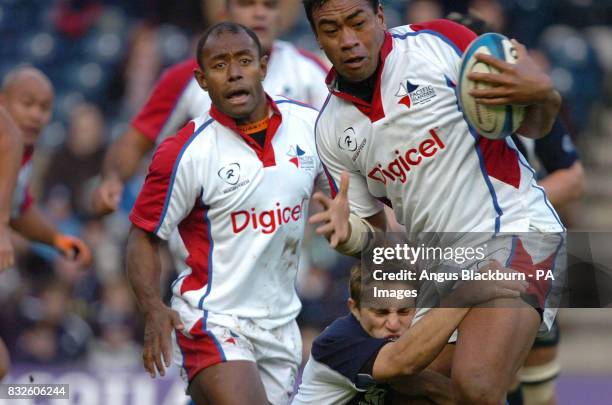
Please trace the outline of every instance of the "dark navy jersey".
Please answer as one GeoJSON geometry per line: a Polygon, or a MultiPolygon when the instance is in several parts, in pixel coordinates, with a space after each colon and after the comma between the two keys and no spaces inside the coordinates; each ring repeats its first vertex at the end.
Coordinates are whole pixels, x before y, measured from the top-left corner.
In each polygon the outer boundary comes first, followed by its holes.
{"type": "Polygon", "coordinates": [[[561,120],[557,118],[549,135],[535,140],[520,136],[512,135],[514,142],[523,155],[528,159],[529,163],[538,170],[538,177],[542,178],[554,171],[571,167],[579,158],[576,148],[566,127],[561,120]]]}
{"type": "Polygon", "coordinates": [[[389,340],[370,337],[353,315],[349,314],[336,320],[319,335],[313,343],[310,358],[306,366],[299,389],[293,404],[317,404],[382,405],[390,403],[391,397],[391,392],[386,385],[377,383],[372,377],[372,370],[375,358],[380,350],[389,340]]]}

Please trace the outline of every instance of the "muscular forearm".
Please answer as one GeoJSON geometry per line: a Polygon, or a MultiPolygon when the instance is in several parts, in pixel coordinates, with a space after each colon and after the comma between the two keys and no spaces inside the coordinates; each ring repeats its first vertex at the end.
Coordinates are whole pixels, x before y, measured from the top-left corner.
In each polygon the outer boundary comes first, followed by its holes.
{"type": "Polygon", "coordinates": [[[151,310],[157,308],[163,304],[160,291],[160,278],[161,268],[159,258],[159,240],[153,235],[133,226],[129,236],[127,250],[127,275],[140,310],[145,314],[151,310]]]}
{"type": "Polygon", "coordinates": [[[59,234],[59,233],[55,225],[43,215],[41,211],[35,205],[31,205],[29,209],[21,215],[11,221],[11,227],[17,232],[26,238],[31,241],[38,242],[51,246],[55,245],[56,238],[59,234]]]}
{"type": "Polygon", "coordinates": [[[545,189],[548,198],[554,206],[560,206],[576,200],[581,197],[584,191],[584,173],[583,168],[580,162],[576,161],[573,165],[566,169],[556,170],[537,183],[545,189]]]}
{"type": "Polygon", "coordinates": [[[154,143],[133,127],[129,127],[129,129],[111,144],[105,156],[103,166],[103,177],[106,179],[114,178],[118,179],[122,182],[126,181],[135,174],[143,158],[153,147],[154,143]]]}
{"type": "Polygon", "coordinates": [[[438,405],[443,404],[452,403],[452,393],[451,380],[447,377],[434,371],[426,369],[413,376],[403,376],[395,380],[390,383],[392,389],[397,392],[405,396],[412,397],[423,397],[432,400],[438,405]]]}
{"type": "Polygon", "coordinates": [[[541,138],[550,133],[561,105],[561,97],[559,93],[553,89],[545,100],[540,103],[527,106],[525,110],[525,117],[517,132],[527,137],[535,139],[541,138]]]}
{"type": "Polygon", "coordinates": [[[374,363],[373,376],[377,381],[386,381],[402,375],[415,375],[429,365],[446,345],[450,336],[468,312],[470,308],[433,308],[426,315],[413,326],[408,329],[397,341],[386,345],[381,350],[374,363]]]}
{"type": "Polygon", "coordinates": [[[12,197],[23,152],[23,143],[18,129],[14,124],[2,106],[0,108],[0,206],[0,226],[4,226],[8,225],[10,217],[12,197]]]}

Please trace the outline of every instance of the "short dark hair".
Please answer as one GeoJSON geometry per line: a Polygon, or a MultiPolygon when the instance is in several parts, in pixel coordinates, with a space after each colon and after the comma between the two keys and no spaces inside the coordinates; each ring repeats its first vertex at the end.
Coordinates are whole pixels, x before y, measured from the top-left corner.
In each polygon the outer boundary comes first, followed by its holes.
{"type": "MultiPolygon", "coordinates": [[[[307,18],[314,32],[316,33],[316,29],[313,18],[313,12],[323,6],[328,0],[302,0],[307,18]]],[[[376,12],[380,4],[380,0],[367,0],[371,7],[374,12],[376,12]]]]}
{"type": "Polygon", "coordinates": [[[241,32],[244,32],[252,38],[256,46],[259,58],[263,55],[263,49],[258,37],[252,30],[238,23],[226,21],[214,25],[205,31],[199,40],[197,46],[197,51],[196,55],[198,64],[203,70],[202,59],[203,50],[210,36],[218,36],[221,34],[228,32],[233,34],[237,34],[241,32]]]}

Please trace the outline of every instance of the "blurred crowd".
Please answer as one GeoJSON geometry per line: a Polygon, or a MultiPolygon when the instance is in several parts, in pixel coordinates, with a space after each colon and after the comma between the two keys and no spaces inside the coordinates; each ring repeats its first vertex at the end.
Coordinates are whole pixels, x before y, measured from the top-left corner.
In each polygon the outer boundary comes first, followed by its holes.
{"type": "MultiPolygon", "coordinates": [[[[36,153],[33,192],[46,214],[66,233],[80,236],[93,248],[94,262],[90,269],[80,269],[50,249],[17,239],[18,263],[15,268],[0,274],[0,332],[15,362],[55,365],[66,363],[123,369],[141,366],[142,323],[124,275],[124,251],[129,224],[127,216],[142,183],[144,169],[126,187],[119,212],[100,220],[90,213],[90,192],[96,184],[106,146],[121,133],[141,106],[163,68],[191,56],[194,40],[216,17],[220,1],[200,0],[169,2],[157,0],[120,1],[116,0],[1,0],[0,5],[0,77],[20,63],[29,63],[49,74],[56,92],[52,122],[41,137],[36,153]]],[[[389,27],[443,17],[451,12],[476,13],[494,29],[526,44],[547,68],[566,101],[563,114],[579,144],[589,137],[605,136],[606,126],[597,124],[612,111],[612,0],[445,0],[412,0],[408,1],[384,1],[389,27]]],[[[330,250],[325,241],[308,231],[297,287],[304,304],[299,320],[307,349],[313,336],[346,310],[348,270],[354,261],[330,250]]],[[[311,51],[319,50],[298,1],[285,1],[285,38],[311,51]]],[[[167,297],[169,284],[177,277],[170,258],[164,253],[164,291],[167,297]]]]}

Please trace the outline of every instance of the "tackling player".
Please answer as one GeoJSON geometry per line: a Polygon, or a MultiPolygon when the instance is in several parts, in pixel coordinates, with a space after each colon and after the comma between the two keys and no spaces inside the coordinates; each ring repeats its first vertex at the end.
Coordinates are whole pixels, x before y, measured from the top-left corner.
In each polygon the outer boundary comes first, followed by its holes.
{"type": "MultiPolygon", "coordinates": [[[[377,283],[371,277],[363,281],[361,265],[356,265],[350,272],[348,305],[350,314],[335,321],[319,336],[314,340],[310,358],[304,370],[299,390],[292,404],[358,404],[362,405],[408,403],[417,397],[430,400],[439,405],[454,403],[450,379],[426,368],[443,349],[456,328],[467,314],[471,307],[496,298],[510,298],[517,297],[526,290],[526,282],[506,281],[487,283],[466,282],[445,298],[444,308],[431,309],[415,326],[410,326],[415,314],[415,298],[399,299],[381,299],[362,301],[363,294],[370,294],[377,283]]],[[[410,281],[385,282],[385,287],[400,284],[402,289],[409,287],[410,281]]],[[[490,264],[489,269],[501,268],[500,264],[490,264]]]]}
{"type": "Polygon", "coordinates": [[[301,358],[301,338],[295,319],[301,307],[294,285],[310,196],[316,180],[325,188],[327,180],[317,157],[313,134],[317,111],[285,98],[269,98],[263,88],[267,59],[254,32],[236,23],[225,22],[211,27],[198,42],[197,59],[200,65],[195,74],[200,86],[209,93],[212,103],[209,113],[192,121],[177,134],[166,139],[155,152],[148,174],[130,217],[133,224],[128,241],[128,276],[145,319],[144,365],[151,375],[163,374],[170,363],[172,329],[175,359],[182,367],[182,375],[188,382],[188,392],[197,404],[283,404],[288,402],[301,358]],[[172,310],[163,304],[159,289],[160,266],[158,255],[159,239],[167,239],[177,229],[184,247],[185,269],[173,286],[172,310]]]}
{"type": "MultiPolygon", "coordinates": [[[[476,36],[463,26],[445,20],[400,27],[387,31],[383,10],[377,0],[304,0],[305,9],[319,43],[335,67],[327,78],[332,94],[321,111],[316,128],[316,140],[320,158],[335,181],[341,183],[341,187],[350,187],[348,197],[331,200],[322,195],[316,197],[327,209],[311,218],[311,222],[324,222],[317,230],[328,237],[332,246],[347,254],[358,254],[367,236],[383,218],[380,199],[392,206],[399,221],[414,235],[430,232],[488,233],[513,232],[551,232],[555,241],[536,257],[520,238],[499,238],[495,243],[504,244],[498,259],[508,267],[527,272],[544,265],[553,266],[560,257],[564,229],[542,190],[535,183],[532,170],[508,139],[493,141],[482,137],[468,126],[458,106],[455,90],[462,53],[476,36]]],[[[554,309],[545,307],[548,287],[532,283],[529,292],[532,307],[519,300],[496,299],[491,308],[475,308],[461,322],[456,346],[449,345],[448,351],[452,353],[452,379],[457,401],[462,404],[502,404],[514,375],[523,362],[541,323],[544,328],[549,328],[554,318],[554,309]]],[[[470,94],[484,105],[526,104],[526,116],[519,132],[533,138],[549,133],[559,107],[560,97],[553,87],[550,79],[527,54],[523,46],[514,41],[519,56],[517,64],[511,65],[486,55],[476,55],[479,60],[500,69],[500,74],[471,74],[470,79],[493,83],[493,88],[473,90],[470,94]]],[[[457,235],[437,234],[450,244],[458,243],[457,235]]]]}
{"type": "MultiPolygon", "coordinates": [[[[197,60],[191,59],[171,67],[164,73],[142,109],[133,120],[127,131],[114,141],[106,154],[101,183],[94,193],[93,202],[95,211],[101,214],[107,214],[116,210],[122,193],[124,182],[135,173],[146,153],[170,134],[176,133],[186,122],[207,112],[212,104],[208,94],[201,90],[192,72],[197,68],[197,60]]],[[[280,11],[280,0],[225,0],[225,17],[229,20],[239,23],[251,29],[258,35],[265,52],[269,57],[268,72],[263,83],[265,91],[272,96],[281,95],[320,108],[329,92],[323,81],[328,70],[315,56],[297,48],[290,43],[278,40],[280,11]]]]}

